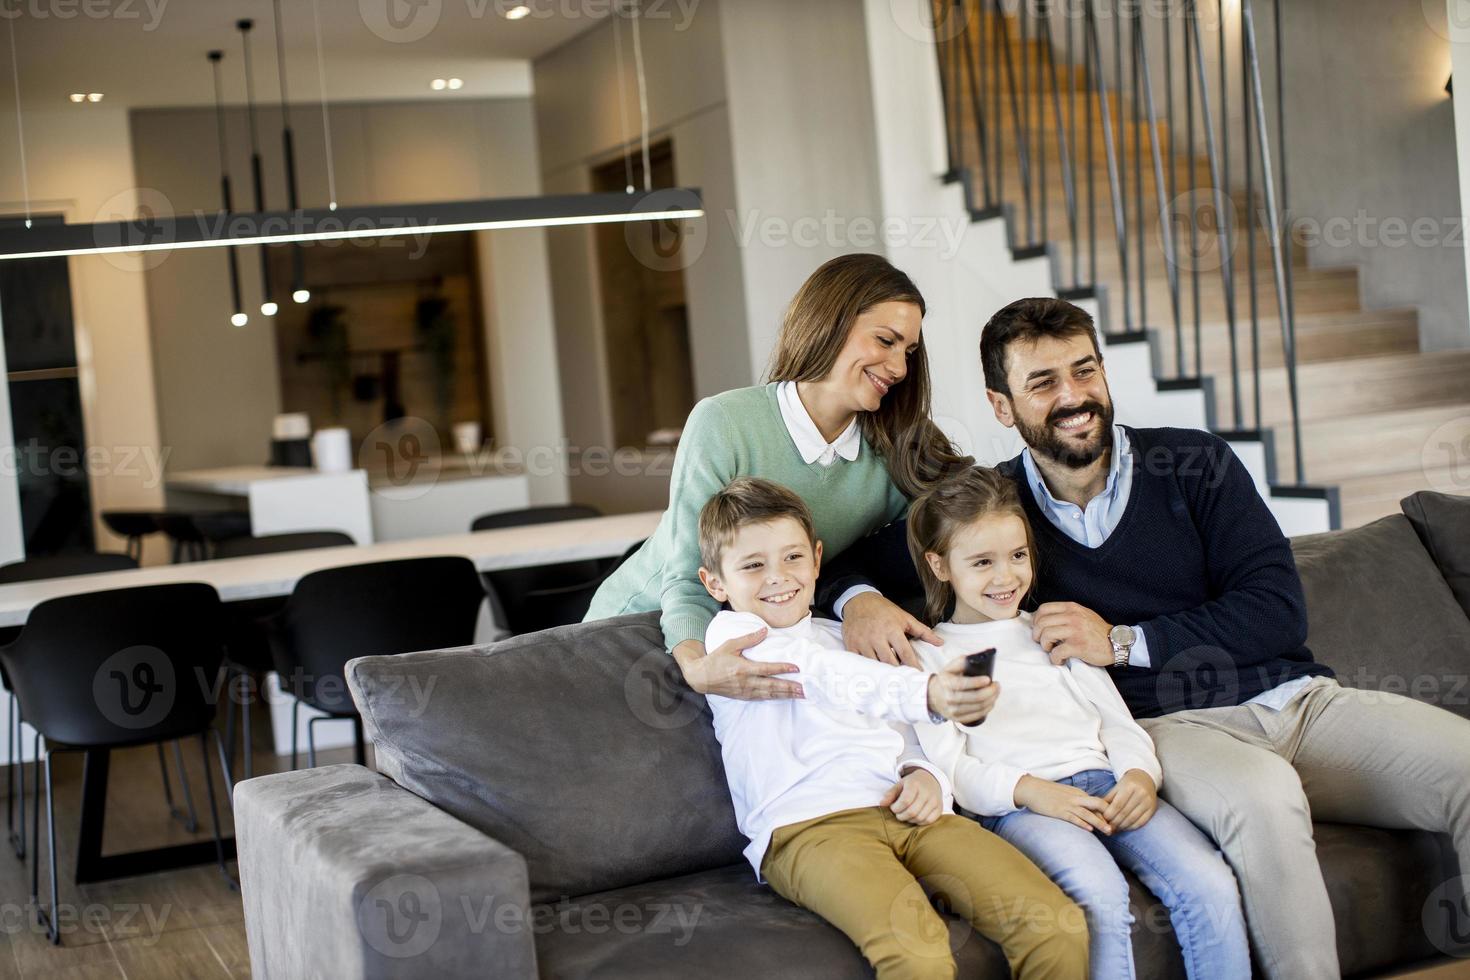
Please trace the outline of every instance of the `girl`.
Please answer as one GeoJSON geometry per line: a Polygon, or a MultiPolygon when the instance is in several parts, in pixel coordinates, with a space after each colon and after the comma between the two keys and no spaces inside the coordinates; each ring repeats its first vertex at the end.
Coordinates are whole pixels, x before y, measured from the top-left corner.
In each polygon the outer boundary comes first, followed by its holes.
{"type": "Polygon", "coordinates": [[[943,649],[914,644],[931,670],[958,656],[995,647],[994,681],[1004,690],[983,724],[962,728],[952,723],[915,726],[927,757],[950,777],[956,802],[981,817],[981,824],[1024,852],[1084,909],[1089,925],[1092,978],[1134,978],[1128,886],[1119,866],[1132,870],[1168,909],[1190,979],[1250,977],[1249,952],[1237,884],[1231,871],[1209,840],[1178,812],[1156,797],[1162,774],[1149,736],[1135,723],[1106,671],[1074,659],[1058,667],[1031,637],[1030,615],[1020,610],[1035,571],[1033,538],[1014,482],[992,469],[976,468],[914,501],[908,520],[909,547],[926,591],[925,619],[945,641],[943,649]]]}
{"type": "MultiPolygon", "coordinates": [[[[929,377],[921,330],[925,302],[910,278],[878,255],[852,254],[828,261],[808,278],[788,307],[765,385],[731,390],[700,401],[689,414],[673,464],[669,505],[652,537],[599,586],[585,620],[660,610],[662,631],[690,686],[699,692],[740,699],[801,696],[797,682],[772,676],[795,670],[787,664],[766,664],[740,657],[738,652],[760,641],[760,635],[736,637],[706,655],[703,638],[719,606],[699,583],[698,514],[707,500],[737,476],[763,477],[794,490],[811,508],[817,534],[836,555],[866,534],[904,515],[911,500],[945,475],[970,464],[931,421],[929,377]]],[[[892,651],[910,653],[905,634],[933,635],[918,621],[879,595],[854,599],[844,611],[844,631],[852,650],[888,660],[892,651]]]]}

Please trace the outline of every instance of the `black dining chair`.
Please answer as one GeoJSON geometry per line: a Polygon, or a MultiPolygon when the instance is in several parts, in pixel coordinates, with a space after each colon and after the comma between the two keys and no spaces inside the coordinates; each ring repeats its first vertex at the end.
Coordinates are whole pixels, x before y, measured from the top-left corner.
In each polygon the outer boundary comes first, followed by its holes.
{"type": "MultiPolygon", "coordinates": [[[[485,577],[502,604],[503,625],[514,634],[528,633],[580,621],[586,613],[597,587],[618,563],[618,559],[590,559],[539,566],[486,572],[485,577]]],[[[471,532],[550,523],[599,517],[601,512],[590,506],[572,504],[534,507],[483,515],[472,521],[471,532]]]]}
{"type": "Polygon", "coordinates": [[[223,659],[223,611],[216,589],[204,583],[180,583],[79,594],[46,600],[35,607],[18,639],[0,650],[0,657],[27,721],[36,731],[36,747],[31,898],[53,944],[59,944],[57,852],[52,757],[59,752],[110,750],[198,737],[201,751],[217,861],[222,874],[233,883],[226,865],[209,758],[209,736],[214,733],[222,764],[224,748],[212,726],[216,707],[211,693],[223,659]],[[50,870],[50,913],[39,903],[39,843],[42,769],[44,773],[50,870]]]}
{"type": "Polygon", "coordinates": [[[157,510],[103,510],[100,515],[105,526],[114,533],[127,539],[126,552],[136,562],[141,562],[142,552],[142,538],[161,531],[157,521],[157,510]]]}
{"type": "MultiPolygon", "coordinates": [[[[137,568],[137,562],[130,554],[73,552],[25,559],[0,566],[0,585],[137,568]]],[[[22,721],[15,696],[3,668],[0,664],[0,683],[8,692],[10,725],[7,735],[7,827],[8,837],[17,858],[24,860],[25,854],[24,767],[16,764],[21,734],[22,721]],[[19,806],[21,831],[15,830],[15,812],[19,806]]],[[[0,629],[0,646],[11,642],[22,632],[20,627],[0,629]]],[[[169,793],[166,767],[164,771],[165,791],[169,793]]],[[[169,798],[170,810],[174,811],[170,792],[169,798]]]]}
{"type": "Polygon", "coordinates": [[[167,535],[172,543],[172,562],[176,563],[208,559],[207,542],[191,513],[174,511],[162,511],[156,513],[155,518],[159,529],[167,535]]]}
{"type": "Polygon", "coordinates": [[[281,612],[270,621],[269,636],[282,688],[295,699],[292,706],[292,768],[298,765],[298,711],[303,704],[325,713],[307,721],[308,765],[315,766],[314,724],[324,720],[351,719],[354,725],[356,762],[367,764],[361,719],[347,687],[344,668],[347,660],[366,655],[389,655],[472,644],[479,606],[486,594],[472,562],[468,558],[443,556],[349,565],[313,572],[299,580],[281,612]]]}
{"type": "Polygon", "coordinates": [[[194,527],[206,543],[206,552],[218,557],[218,550],[221,545],[238,539],[249,538],[252,533],[251,517],[248,511],[230,510],[197,511],[190,515],[194,527]]]}
{"type": "MultiPolygon", "coordinates": [[[[236,712],[238,703],[243,741],[242,778],[249,779],[253,776],[251,711],[251,678],[274,668],[264,622],[283,607],[284,599],[273,597],[232,602],[226,608],[229,625],[225,668],[227,700],[224,740],[232,767],[236,756],[236,712]]],[[[355,545],[351,536],[339,531],[304,531],[269,535],[225,538],[215,542],[215,559],[223,559],[355,545]]]]}

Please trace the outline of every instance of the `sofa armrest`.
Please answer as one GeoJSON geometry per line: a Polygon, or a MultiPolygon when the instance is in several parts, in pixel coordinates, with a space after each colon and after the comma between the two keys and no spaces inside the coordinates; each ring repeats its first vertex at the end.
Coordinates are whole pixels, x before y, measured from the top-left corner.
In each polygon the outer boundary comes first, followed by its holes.
{"type": "Polygon", "coordinates": [[[254,977],[297,980],[301,978],[494,977],[510,980],[535,980],[536,968],[526,865],[521,855],[376,773],[358,765],[337,765],[263,776],[238,783],[234,795],[234,818],[251,966],[254,977]]]}

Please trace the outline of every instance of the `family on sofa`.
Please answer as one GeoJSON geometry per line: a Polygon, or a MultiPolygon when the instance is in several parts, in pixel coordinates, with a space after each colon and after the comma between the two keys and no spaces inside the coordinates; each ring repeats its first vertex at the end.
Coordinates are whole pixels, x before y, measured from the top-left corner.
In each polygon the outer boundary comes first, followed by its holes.
{"type": "Polygon", "coordinates": [[[908,277],[876,255],[850,255],[821,266],[791,301],[765,385],[703,399],[690,414],[675,462],[668,509],[654,535],[601,586],[587,619],[659,610],[662,635],[691,688],[708,696],[737,818],[755,875],[848,934],[880,976],[952,976],[956,966],[931,894],[1000,945],[1017,976],[1132,977],[1131,917],[1121,867],[1134,871],[1167,908],[1190,977],[1248,977],[1252,956],[1267,977],[1339,977],[1334,920],[1312,839],[1312,819],[1448,833],[1463,873],[1470,873],[1470,721],[1415,700],[1340,686],[1306,648],[1306,603],[1288,542],[1226,442],[1201,431],[1116,425],[1093,323],[1083,310],[1057,299],[1019,300],[993,316],[980,337],[987,396],[999,422],[1018,429],[1027,449],[994,469],[977,468],[932,424],[920,294],[908,277]],[[994,650],[993,680],[966,675],[967,654],[994,650]],[[818,580],[823,550],[838,556],[818,580]],[[899,604],[922,595],[921,616],[899,604]]]}

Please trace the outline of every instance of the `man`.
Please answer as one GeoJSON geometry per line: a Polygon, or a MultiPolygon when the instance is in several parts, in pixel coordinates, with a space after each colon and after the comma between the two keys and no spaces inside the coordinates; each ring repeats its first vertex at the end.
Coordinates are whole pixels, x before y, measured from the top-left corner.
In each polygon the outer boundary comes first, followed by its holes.
{"type": "MultiPolygon", "coordinates": [[[[1312,819],[1450,833],[1464,874],[1470,874],[1470,720],[1396,695],[1342,688],[1306,648],[1306,604],[1289,545],[1241,463],[1222,439],[1195,429],[1136,429],[1116,424],[1094,326],[1086,311],[1056,299],[1026,299],[1003,308],[985,327],[980,345],[988,398],[999,422],[1020,432],[1027,449],[998,467],[1019,483],[1040,555],[1033,634],[1057,664],[1073,658],[1111,669],[1120,692],[1155,742],[1167,776],[1162,795],[1214,838],[1238,875],[1255,955],[1272,978],[1338,978],[1334,920],[1312,838],[1312,819]]],[[[818,601],[851,600],[863,585],[858,568],[885,568],[888,589],[896,588],[893,570],[905,564],[902,527],[894,524],[839,559],[818,601]]]]}

